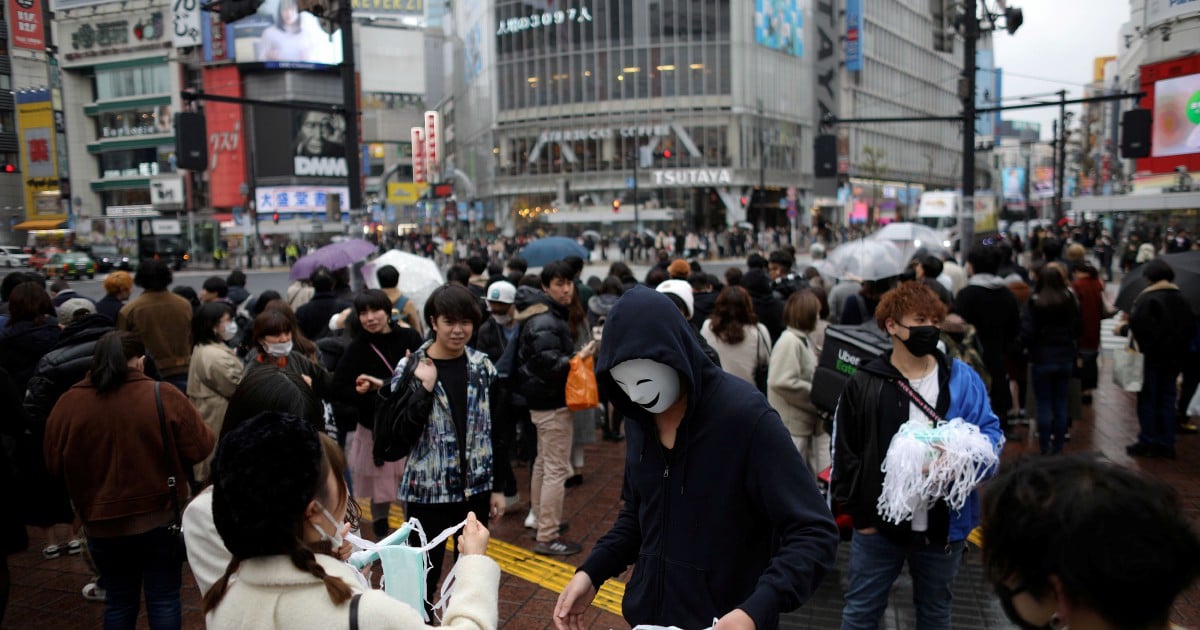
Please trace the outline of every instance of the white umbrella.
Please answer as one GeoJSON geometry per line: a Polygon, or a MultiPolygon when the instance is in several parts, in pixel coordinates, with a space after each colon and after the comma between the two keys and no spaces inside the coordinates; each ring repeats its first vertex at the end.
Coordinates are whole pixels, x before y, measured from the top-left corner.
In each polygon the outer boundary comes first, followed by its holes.
{"type": "Polygon", "coordinates": [[[889,240],[863,239],[845,243],[834,249],[828,257],[839,277],[855,276],[864,280],[877,280],[901,274],[905,267],[906,261],[900,249],[889,240]]]}
{"type": "Polygon", "coordinates": [[[899,222],[886,225],[871,236],[872,239],[892,242],[898,247],[905,260],[909,260],[916,251],[923,248],[930,252],[946,250],[937,231],[924,225],[908,222],[899,222]]]}
{"type": "Polygon", "coordinates": [[[392,249],[364,265],[361,272],[367,288],[380,288],[376,273],[379,268],[392,265],[400,274],[399,288],[404,295],[414,302],[419,312],[423,310],[424,304],[434,290],[443,285],[445,281],[441,271],[433,260],[398,250],[392,249]]]}
{"type": "Polygon", "coordinates": [[[585,230],[580,234],[585,237],[591,236],[597,242],[603,238],[601,234],[594,230],[585,230]]]}

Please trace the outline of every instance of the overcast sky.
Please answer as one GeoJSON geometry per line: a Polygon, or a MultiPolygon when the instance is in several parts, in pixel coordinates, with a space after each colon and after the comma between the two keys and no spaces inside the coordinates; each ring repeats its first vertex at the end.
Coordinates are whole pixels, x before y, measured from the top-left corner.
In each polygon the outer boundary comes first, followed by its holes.
{"type": "MultiPolygon", "coordinates": [[[[1004,70],[1002,88],[1005,104],[1013,104],[1012,98],[1020,96],[1051,93],[1061,89],[1068,89],[1068,98],[1081,97],[1083,86],[1092,80],[1093,58],[1117,54],[1118,28],[1129,19],[1129,3],[1125,0],[1010,0],[1008,5],[1022,8],[1025,21],[1014,36],[1000,30],[995,35],[996,64],[1004,70]]],[[[1049,140],[1051,123],[1057,116],[1057,107],[1004,112],[1005,119],[1041,122],[1042,137],[1049,140]]],[[[995,0],[987,0],[987,5],[995,11],[995,0]]]]}

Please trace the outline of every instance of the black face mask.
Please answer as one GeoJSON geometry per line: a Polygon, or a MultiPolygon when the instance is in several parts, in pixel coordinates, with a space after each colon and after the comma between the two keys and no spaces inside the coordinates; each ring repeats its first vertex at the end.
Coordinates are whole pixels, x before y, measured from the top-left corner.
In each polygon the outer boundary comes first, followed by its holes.
{"type": "Polygon", "coordinates": [[[940,338],[940,329],[935,326],[905,326],[897,322],[897,325],[908,330],[910,334],[908,339],[900,339],[909,352],[918,358],[932,354],[936,350],[938,342],[940,338]]]}
{"type": "Polygon", "coordinates": [[[1023,585],[1011,589],[1002,584],[996,584],[994,588],[1000,603],[1003,611],[1008,619],[1012,623],[1022,630],[1057,630],[1058,627],[1051,623],[1039,626],[1031,623],[1022,618],[1016,609],[1013,600],[1016,596],[1022,592],[1026,592],[1027,588],[1023,585]]]}

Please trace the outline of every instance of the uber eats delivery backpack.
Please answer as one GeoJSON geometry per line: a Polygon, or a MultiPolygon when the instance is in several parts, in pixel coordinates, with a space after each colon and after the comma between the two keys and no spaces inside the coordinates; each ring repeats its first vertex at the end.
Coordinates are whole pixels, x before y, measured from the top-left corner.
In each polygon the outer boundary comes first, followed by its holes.
{"type": "Polygon", "coordinates": [[[831,325],[826,329],[824,345],[813,378],[811,400],[818,410],[830,414],[834,413],[841,393],[847,381],[866,362],[891,350],[892,346],[889,337],[872,321],[861,325],[831,325]]]}

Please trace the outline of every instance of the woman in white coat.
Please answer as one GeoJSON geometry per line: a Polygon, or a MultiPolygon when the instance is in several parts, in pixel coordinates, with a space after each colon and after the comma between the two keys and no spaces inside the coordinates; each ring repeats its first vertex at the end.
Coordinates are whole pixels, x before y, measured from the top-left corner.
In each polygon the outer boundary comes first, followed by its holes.
{"type": "Polygon", "coordinates": [[[794,442],[815,477],[829,465],[830,436],[824,432],[819,414],[811,399],[812,381],[817,362],[813,341],[809,337],[816,327],[821,307],[820,301],[811,291],[803,290],[792,294],[785,305],[784,314],[785,331],[780,337],[771,354],[768,375],[768,400],[780,415],[794,442]]]}
{"type": "MultiPolygon", "coordinates": [[[[242,362],[226,343],[238,334],[238,326],[233,319],[234,311],[232,304],[225,302],[207,302],[197,309],[192,318],[192,339],[193,347],[189,368],[187,394],[207,424],[215,433],[220,434],[228,402],[242,379],[243,373],[242,362]]],[[[194,467],[196,482],[201,483],[208,481],[212,455],[194,467]]]]}

